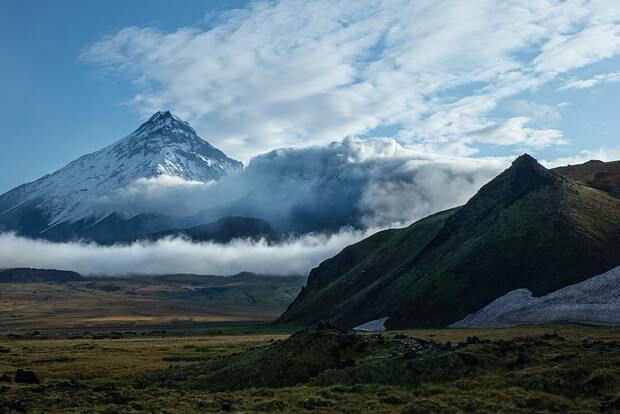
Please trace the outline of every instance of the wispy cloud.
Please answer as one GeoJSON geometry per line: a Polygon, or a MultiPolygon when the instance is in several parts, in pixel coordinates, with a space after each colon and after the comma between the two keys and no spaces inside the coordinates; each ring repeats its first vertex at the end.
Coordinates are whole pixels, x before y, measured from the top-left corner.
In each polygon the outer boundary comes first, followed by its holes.
{"type": "Polygon", "coordinates": [[[509,100],[506,103],[507,108],[516,114],[538,122],[542,124],[552,125],[558,123],[562,117],[557,108],[565,106],[561,102],[555,106],[547,104],[542,104],[521,99],[509,100]]]}
{"type": "Polygon", "coordinates": [[[601,84],[607,83],[611,83],[620,82],[620,72],[611,72],[597,75],[587,79],[572,79],[568,81],[562,86],[557,90],[569,90],[586,89],[594,87],[601,84]]]}
{"type": "Polygon", "coordinates": [[[563,166],[580,164],[591,160],[610,161],[615,161],[620,159],[620,146],[615,148],[603,148],[592,150],[585,150],[575,155],[567,157],[562,157],[546,161],[542,160],[541,161],[546,167],[551,168],[563,166]]]}
{"type": "Polygon", "coordinates": [[[486,143],[498,145],[519,145],[525,148],[538,149],[561,144],[567,143],[561,131],[554,129],[549,129],[545,130],[529,128],[525,125],[531,120],[526,117],[513,117],[501,122],[496,123],[471,133],[476,141],[486,143]]]}
{"type": "Polygon", "coordinates": [[[499,103],[522,92],[539,88],[560,75],[620,53],[620,9],[616,0],[521,0],[502,2],[492,0],[444,1],[365,0],[350,2],[284,0],[252,3],[246,8],[211,18],[205,27],[183,28],[167,33],[151,28],[128,27],[86,49],[83,58],[109,71],[125,75],[134,82],[138,91],[129,104],[146,113],[169,106],[194,123],[205,137],[243,161],[272,148],[323,145],[338,137],[380,134],[383,128],[390,128],[401,144],[422,150],[464,156],[475,154],[479,143],[536,148],[548,147],[566,142],[561,132],[544,127],[538,132],[522,118],[497,119],[493,113],[499,103]],[[511,132],[512,138],[472,133],[496,128],[511,132]]]}

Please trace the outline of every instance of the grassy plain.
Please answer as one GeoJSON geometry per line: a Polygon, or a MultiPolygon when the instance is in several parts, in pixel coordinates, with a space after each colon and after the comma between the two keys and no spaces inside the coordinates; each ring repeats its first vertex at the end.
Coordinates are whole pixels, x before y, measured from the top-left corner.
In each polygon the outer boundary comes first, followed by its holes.
{"type": "Polygon", "coordinates": [[[55,332],[59,330],[136,329],[158,327],[171,327],[200,325],[204,323],[266,321],[275,319],[296,296],[304,282],[302,277],[265,277],[247,273],[229,277],[186,275],[177,275],[146,277],[96,277],[65,283],[0,283],[0,333],[28,331],[55,332]]]}
{"type": "MultiPolygon", "coordinates": [[[[620,328],[566,325],[482,330],[418,330],[389,332],[382,336],[388,344],[403,341],[404,336],[432,341],[442,347],[448,340],[453,345],[475,336],[483,343],[438,353],[430,352],[427,360],[423,355],[412,361],[403,359],[391,348],[368,348],[355,358],[355,365],[315,373],[320,380],[297,380],[277,387],[267,386],[236,386],[237,379],[245,376],[244,372],[235,372],[214,385],[205,369],[218,365],[256,363],[268,380],[278,361],[270,361],[268,349],[284,348],[281,358],[290,361],[289,373],[281,373],[282,378],[312,362],[307,355],[332,351],[320,342],[302,342],[292,348],[286,332],[273,331],[269,325],[222,323],[189,330],[147,331],[98,335],[83,333],[81,338],[25,334],[0,338],[0,377],[5,372],[10,380],[17,369],[33,370],[40,380],[40,384],[19,384],[12,381],[0,382],[0,412],[57,413],[134,413],[279,412],[356,413],[565,412],[618,412],[620,408],[620,328]],[[399,379],[385,370],[393,363],[426,366],[428,379],[414,383],[399,379]],[[166,380],[144,381],[162,375],[166,380]],[[493,353],[490,365],[484,362],[493,353]],[[189,373],[188,379],[178,373],[189,373]]],[[[376,341],[376,336],[361,335],[360,341],[376,341]]]]}
{"type": "Polygon", "coordinates": [[[269,324],[299,292],[300,279],[267,279],[251,275],[228,278],[177,275],[151,278],[95,278],[69,283],[0,283],[0,413],[262,413],[266,412],[369,413],[443,413],[620,412],[620,328],[565,325],[503,329],[436,329],[391,331],[379,336],[373,334],[353,335],[331,329],[303,331],[269,324]],[[17,370],[35,373],[26,384],[15,380],[17,370]]]}

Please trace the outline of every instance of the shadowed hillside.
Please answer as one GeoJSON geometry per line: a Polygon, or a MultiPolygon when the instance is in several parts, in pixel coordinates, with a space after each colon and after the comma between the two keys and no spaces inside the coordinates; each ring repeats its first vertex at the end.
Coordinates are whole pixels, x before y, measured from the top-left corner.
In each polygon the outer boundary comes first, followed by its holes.
{"type": "Polygon", "coordinates": [[[601,273],[620,264],[620,200],[604,192],[571,180],[545,168],[529,155],[523,155],[513,162],[512,166],[486,185],[463,207],[430,216],[404,229],[380,232],[357,244],[350,246],[312,271],[307,286],[279,319],[281,323],[310,324],[322,319],[330,319],[344,327],[352,327],[371,320],[389,317],[386,326],[390,328],[446,326],[483,307],[509,291],[519,288],[528,288],[536,295],[541,295],[601,273]]]}
{"type": "Polygon", "coordinates": [[[581,164],[557,168],[552,170],[565,177],[584,184],[588,186],[602,190],[616,197],[620,197],[620,161],[606,162],[594,160],[581,164]]]}

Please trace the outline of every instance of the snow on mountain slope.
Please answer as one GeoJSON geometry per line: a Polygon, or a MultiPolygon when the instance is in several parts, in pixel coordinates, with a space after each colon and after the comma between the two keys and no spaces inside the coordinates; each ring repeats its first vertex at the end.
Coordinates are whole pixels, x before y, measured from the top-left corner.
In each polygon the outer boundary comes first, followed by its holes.
{"type": "Polygon", "coordinates": [[[551,323],[562,321],[603,325],[620,324],[620,266],[605,273],[540,297],[533,297],[531,292],[527,289],[517,289],[497,299],[487,306],[450,326],[456,328],[499,327],[507,327],[519,325],[551,323]]]}
{"type": "Polygon", "coordinates": [[[72,222],[101,213],[95,211],[94,204],[98,199],[114,190],[124,187],[137,179],[164,176],[176,177],[183,180],[205,182],[215,180],[242,169],[243,164],[228,157],[222,152],[199,137],[190,125],[166,111],[156,113],[135,131],[119,141],[98,151],[82,156],[61,169],[34,182],[22,185],[0,197],[0,219],[18,208],[29,208],[42,212],[50,225],[67,221],[72,222]]]}

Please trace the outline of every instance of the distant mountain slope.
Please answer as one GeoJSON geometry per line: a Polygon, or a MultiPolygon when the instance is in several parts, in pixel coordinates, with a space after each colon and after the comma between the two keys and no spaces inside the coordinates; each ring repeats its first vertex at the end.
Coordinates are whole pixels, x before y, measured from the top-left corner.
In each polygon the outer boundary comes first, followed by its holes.
{"type": "Polygon", "coordinates": [[[582,164],[560,167],[552,170],[565,177],[580,182],[586,185],[606,192],[620,198],[620,161],[606,162],[594,160],[582,164]]]}
{"type": "Polygon", "coordinates": [[[51,241],[75,241],[79,240],[94,241],[100,243],[112,243],[116,241],[132,241],[151,233],[181,226],[181,218],[158,214],[146,213],[127,218],[117,213],[112,213],[101,219],[91,217],[73,222],[67,221],[46,229],[43,233],[30,234],[34,237],[41,237],[51,241]]]}
{"type": "Polygon", "coordinates": [[[519,325],[552,323],[557,322],[571,322],[593,324],[620,324],[620,266],[601,275],[593,277],[582,282],[561,289],[540,297],[533,297],[531,292],[525,288],[512,291],[494,301],[484,308],[451,325],[457,328],[470,327],[507,327],[519,325]]]}
{"type": "Polygon", "coordinates": [[[270,224],[263,220],[259,219],[243,217],[225,217],[214,222],[200,225],[184,229],[177,229],[147,234],[144,238],[154,240],[171,236],[182,236],[194,241],[199,242],[210,241],[220,243],[226,243],[234,239],[265,239],[269,241],[275,241],[279,239],[280,235],[270,224]]]}
{"type": "Polygon", "coordinates": [[[199,137],[190,125],[167,111],[156,113],[135,131],[114,144],[79,158],[61,169],[34,182],[22,185],[0,196],[0,230],[14,230],[26,235],[38,236],[51,226],[63,223],[73,223],[81,220],[90,225],[110,213],[98,204],[101,198],[139,179],[166,176],[187,180],[205,182],[218,179],[242,168],[242,163],[232,159],[199,137]]]}
{"type": "Polygon", "coordinates": [[[405,229],[384,231],[347,248],[312,271],[307,286],[279,319],[281,323],[309,324],[322,319],[331,319],[342,326],[351,327],[388,316],[387,328],[446,326],[485,306],[497,298],[517,288],[527,288],[537,295],[545,294],[604,272],[620,264],[620,200],[606,193],[574,182],[546,169],[529,155],[518,157],[511,167],[487,184],[464,207],[440,213],[419,221],[405,229]]]}
{"type": "Polygon", "coordinates": [[[174,274],[146,276],[135,276],[131,279],[151,281],[157,280],[172,284],[209,286],[238,285],[276,284],[285,283],[300,287],[306,282],[305,276],[279,276],[263,274],[258,274],[251,272],[242,272],[237,274],[229,276],[204,275],[190,274],[174,274]]]}
{"type": "Polygon", "coordinates": [[[101,220],[83,220],[73,223],[68,222],[57,225],[45,232],[45,239],[53,241],[94,241],[101,244],[130,243],[139,240],[145,240],[154,241],[165,237],[180,236],[196,242],[209,242],[226,243],[233,239],[265,239],[269,241],[279,240],[281,236],[269,223],[260,219],[244,217],[224,217],[216,221],[198,225],[194,225],[194,218],[175,217],[153,214],[143,214],[127,219],[117,214],[113,213],[101,220]]]}
{"type": "Polygon", "coordinates": [[[79,281],[83,280],[82,276],[76,272],[60,270],[48,269],[20,268],[12,268],[0,270],[0,283],[39,283],[43,282],[62,283],[74,281],[79,281]]]}

